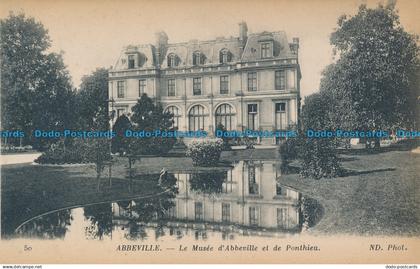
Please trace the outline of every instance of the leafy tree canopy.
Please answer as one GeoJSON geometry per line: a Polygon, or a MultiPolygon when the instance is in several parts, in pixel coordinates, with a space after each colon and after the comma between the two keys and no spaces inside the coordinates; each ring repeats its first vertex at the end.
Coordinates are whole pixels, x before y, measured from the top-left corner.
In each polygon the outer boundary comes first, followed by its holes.
{"type": "Polygon", "coordinates": [[[25,131],[27,134],[25,143],[38,143],[37,147],[41,147],[42,141],[36,141],[30,136],[35,128],[57,130],[61,130],[65,127],[70,128],[74,125],[74,113],[72,109],[74,105],[74,95],[69,75],[63,62],[62,55],[48,52],[51,42],[47,31],[41,23],[21,13],[16,15],[11,12],[8,18],[0,20],[1,70],[1,124],[3,129],[16,129],[25,131]]]}
{"type": "MultiPolygon", "coordinates": [[[[131,121],[133,130],[144,131],[151,131],[160,130],[161,132],[174,130],[173,125],[173,114],[167,111],[164,111],[160,104],[155,105],[152,99],[145,94],[144,93],[132,109],[131,121]]],[[[176,141],[176,137],[169,137],[155,136],[157,137],[141,138],[142,139],[134,138],[130,139],[129,146],[129,153],[134,154],[156,154],[160,155],[168,152],[172,148],[176,141]]]]}
{"type": "Polygon", "coordinates": [[[132,109],[132,113],[131,120],[138,129],[143,130],[151,130],[155,129],[166,130],[172,129],[173,123],[173,115],[169,112],[165,112],[160,104],[155,105],[152,99],[145,94],[143,94],[136,104],[132,109]]]}
{"type": "Polygon", "coordinates": [[[80,89],[77,95],[78,111],[79,116],[78,123],[80,127],[88,129],[94,126],[98,129],[104,130],[108,129],[108,70],[104,68],[99,68],[91,74],[82,78],[80,89]]]}
{"type": "Polygon", "coordinates": [[[320,90],[331,99],[331,112],[336,126],[344,128],[365,129],[391,129],[399,127],[412,127],[414,121],[416,106],[416,98],[419,94],[417,75],[419,70],[419,49],[417,45],[418,37],[407,33],[399,22],[399,17],[394,4],[389,4],[385,6],[381,5],[373,9],[361,5],[356,15],[339,17],[337,30],[332,33],[330,41],[339,57],[337,61],[325,69],[321,83],[320,90]]]}

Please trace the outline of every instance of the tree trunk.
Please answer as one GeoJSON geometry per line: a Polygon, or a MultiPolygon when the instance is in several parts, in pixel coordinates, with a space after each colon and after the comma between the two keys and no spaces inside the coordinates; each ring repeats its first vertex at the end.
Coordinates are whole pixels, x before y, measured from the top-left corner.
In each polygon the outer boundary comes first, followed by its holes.
{"type": "Polygon", "coordinates": [[[377,138],[377,136],[374,140],[374,147],[375,149],[379,149],[380,147],[380,138],[377,138]]]}
{"type": "Polygon", "coordinates": [[[101,177],[100,172],[97,171],[97,191],[101,190],[100,189],[100,179],[101,177]]]}

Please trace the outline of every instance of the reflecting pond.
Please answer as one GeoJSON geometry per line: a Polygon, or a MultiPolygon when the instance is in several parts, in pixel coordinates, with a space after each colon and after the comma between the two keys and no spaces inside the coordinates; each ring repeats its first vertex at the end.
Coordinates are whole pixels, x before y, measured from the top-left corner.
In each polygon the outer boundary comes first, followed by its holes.
{"type": "Polygon", "coordinates": [[[159,195],[147,198],[88,205],[83,207],[61,210],[37,217],[22,224],[16,229],[14,237],[54,239],[133,240],[156,239],[156,240],[179,239],[183,238],[199,240],[216,239],[235,239],[246,236],[251,237],[283,237],[293,234],[297,234],[315,225],[322,216],[323,210],[321,205],[297,191],[282,184],[280,171],[278,162],[266,160],[257,161],[239,161],[226,171],[190,173],[183,172],[163,174],[162,185],[167,191],[159,195]]]}

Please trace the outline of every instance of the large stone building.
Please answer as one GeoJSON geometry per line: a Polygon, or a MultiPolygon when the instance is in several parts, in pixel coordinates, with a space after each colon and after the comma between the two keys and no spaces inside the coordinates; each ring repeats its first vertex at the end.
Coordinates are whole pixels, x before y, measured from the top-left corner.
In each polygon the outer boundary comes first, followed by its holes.
{"type": "MultiPolygon", "coordinates": [[[[205,41],[193,40],[181,43],[168,43],[168,36],[163,32],[157,33],[155,44],[130,45],[124,48],[115,65],[109,72],[109,97],[115,101],[110,103],[117,116],[129,114],[140,96],[145,93],[174,114],[174,125],[180,130],[204,130],[213,133],[218,123],[222,123],[227,130],[284,130],[297,123],[300,104],[300,82],[301,76],[298,58],[299,38],[293,38],[293,42],[289,43],[285,32],[265,32],[248,34],[247,24],[243,22],[239,24],[239,36],[205,41]]],[[[276,138],[265,138],[261,143],[274,143],[276,138]]]]}

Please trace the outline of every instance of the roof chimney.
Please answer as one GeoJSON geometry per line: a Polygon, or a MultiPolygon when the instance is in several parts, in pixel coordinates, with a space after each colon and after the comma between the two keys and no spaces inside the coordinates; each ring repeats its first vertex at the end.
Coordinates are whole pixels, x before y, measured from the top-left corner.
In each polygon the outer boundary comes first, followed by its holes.
{"type": "Polygon", "coordinates": [[[290,46],[290,48],[292,52],[293,53],[297,55],[298,54],[299,44],[299,38],[295,37],[291,40],[293,40],[293,43],[289,44],[290,46]]]}
{"type": "Polygon", "coordinates": [[[162,62],[162,57],[164,57],[167,44],[168,44],[168,37],[166,33],[162,31],[160,32],[155,33],[155,39],[156,57],[156,63],[159,67],[162,62]]]}
{"type": "Polygon", "coordinates": [[[162,31],[160,32],[155,33],[155,46],[157,47],[166,46],[168,43],[168,37],[166,33],[162,31]]]}
{"type": "Polygon", "coordinates": [[[239,23],[239,38],[240,48],[239,46],[240,51],[240,55],[242,55],[242,53],[246,44],[247,40],[247,34],[248,30],[246,22],[243,21],[239,23]]]}
{"type": "Polygon", "coordinates": [[[239,23],[239,37],[240,41],[245,42],[246,42],[248,29],[247,26],[246,22],[243,21],[239,23]]]}

